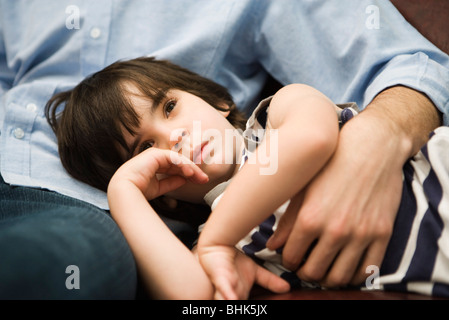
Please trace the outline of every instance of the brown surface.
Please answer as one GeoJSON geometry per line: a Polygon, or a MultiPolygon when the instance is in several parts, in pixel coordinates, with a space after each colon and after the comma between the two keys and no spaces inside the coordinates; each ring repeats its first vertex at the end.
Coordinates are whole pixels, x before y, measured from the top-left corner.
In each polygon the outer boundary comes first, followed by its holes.
{"type": "Polygon", "coordinates": [[[255,300],[441,300],[441,298],[424,295],[409,293],[375,291],[346,290],[331,290],[309,289],[297,289],[284,294],[274,294],[264,289],[257,287],[252,292],[250,299],[255,300]]]}
{"type": "Polygon", "coordinates": [[[415,27],[418,31],[442,50],[447,53],[449,53],[449,30],[448,26],[449,14],[449,1],[445,0],[390,0],[398,9],[408,22],[415,27]]]}

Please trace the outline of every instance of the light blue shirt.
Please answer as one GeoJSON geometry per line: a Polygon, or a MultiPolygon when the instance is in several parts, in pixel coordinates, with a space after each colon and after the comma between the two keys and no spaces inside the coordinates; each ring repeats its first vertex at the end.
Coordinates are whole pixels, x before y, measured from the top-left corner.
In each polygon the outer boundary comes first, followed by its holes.
{"type": "Polygon", "coordinates": [[[317,0],[175,0],[128,1],[124,0],[34,0],[0,0],[0,153],[1,175],[10,184],[49,189],[107,209],[107,200],[105,194],[69,177],[60,164],[55,136],[46,121],[44,107],[49,98],[57,92],[71,88],[88,75],[119,59],[126,59],[147,55],[168,59],[214,80],[229,88],[238,106],[243,109],[255,107],[268,72],[283,84],[298,82],[314,86],[326,94],[336,103],[354,101],[363,108],[381,91],[390,86],[401,84],[425,92],[444,115],[444,122],[448,125],[449,105],[449,58],[425,39],[402,18],[389,1],[317,0]]]}

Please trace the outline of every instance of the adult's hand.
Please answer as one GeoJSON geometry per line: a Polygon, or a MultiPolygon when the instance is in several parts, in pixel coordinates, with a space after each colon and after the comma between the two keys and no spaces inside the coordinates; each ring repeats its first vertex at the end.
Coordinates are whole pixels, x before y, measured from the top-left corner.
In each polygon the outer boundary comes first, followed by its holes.
{"type": "Polygon", "coordinates": [[[425,95],[405,87],[394,87],[381,92],[362,113],[347,123],[341,130],[337,150],[326,166],[307,188],[294,199],[275,233],[267,245],[273,249],[285,244],[283,251],[283,263],[289,269],[296,270],[299,277],[305,280],[320,282],[323,286],[332,287],[363,283],[367,276],[366,267],[373,264],[380,267],[391,235],[402,192],[402,168],[407,159],[414,155],[427,140],[430,132],[441,123],[440,116],[432,103],[425,95]]]}

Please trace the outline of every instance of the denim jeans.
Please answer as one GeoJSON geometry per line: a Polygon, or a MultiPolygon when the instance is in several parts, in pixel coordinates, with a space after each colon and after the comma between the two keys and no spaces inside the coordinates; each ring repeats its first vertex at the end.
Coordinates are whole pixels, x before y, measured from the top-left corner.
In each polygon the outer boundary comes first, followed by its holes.
{"type": "Polygon", "coordinates": [[[136,266],[129,247],[123,235],[108,213],[84,202],[52,192],[28,188],[10,186],[0,177],[0,299],[135,299],[137,284],[137,275],[136,266]]]}

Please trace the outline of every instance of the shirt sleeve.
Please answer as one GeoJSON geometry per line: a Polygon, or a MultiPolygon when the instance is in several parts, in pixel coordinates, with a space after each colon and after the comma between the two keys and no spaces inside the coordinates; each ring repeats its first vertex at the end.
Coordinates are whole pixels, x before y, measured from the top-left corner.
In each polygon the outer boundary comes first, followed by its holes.
{"type": "Polygon", "coordinates": [[[449,125],[449,57],[435,46],[410,25],[389,1],[381,1],[363,0],[359,1],[343,0],[336,2],[318,0],[314,1],[273,1],[267,4],[264,18],[254,39],[254,46],[261,56],[261,62],[265,69],[284,85],[296,82],[305,83],[315,87],[331,98],[336,103],[354,100],[363,110],[378,93],[387,88],[396,85],[403,85],[425,93],[444,115],[444,123],[449,125]]]}

